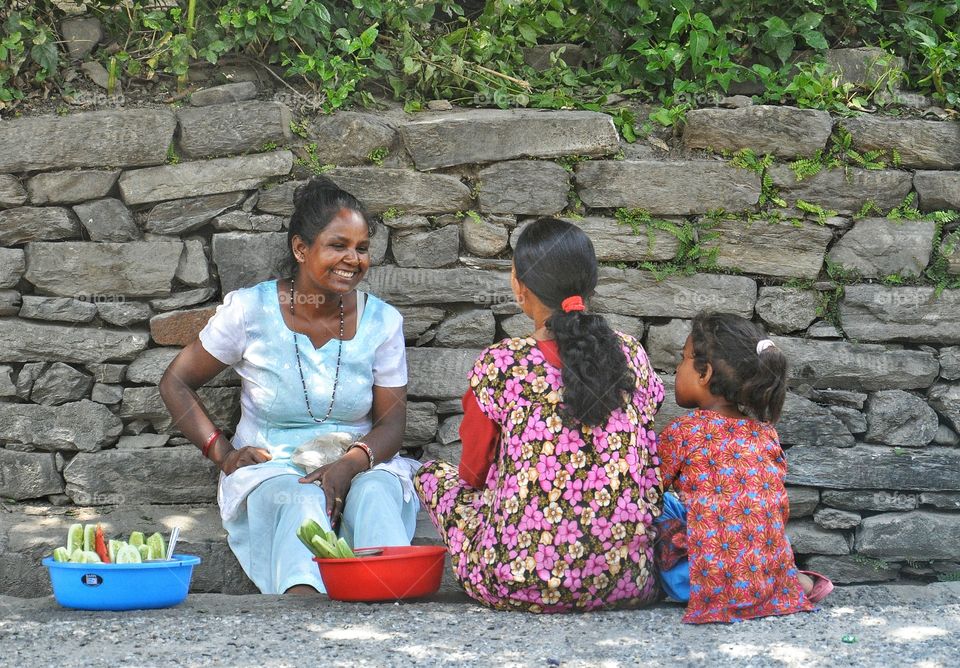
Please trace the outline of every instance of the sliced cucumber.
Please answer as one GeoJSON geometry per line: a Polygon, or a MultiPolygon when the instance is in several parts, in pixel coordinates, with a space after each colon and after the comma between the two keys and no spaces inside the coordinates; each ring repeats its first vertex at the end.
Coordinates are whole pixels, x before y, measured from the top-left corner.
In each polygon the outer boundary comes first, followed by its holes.
{"type": "Polygon", "coordinates": [[[146,543],[150,549],[151,559],[166,559],[166,549],[163,536],[158,532],[151,535],[147,538],[146,543]]]}
{"type": "Polygon", "coordinates": [[[68,532],[66,547],[67,552],[71,554],[77,549],[83,549],[84,539],[84,529],[82,524],[77,523],[71,525],[68,532]]]}
{"type": "Polygon", "coordinates": [[[116,556],[122,546],[126,546],[127,543],[118,540],[114,540],[110,539],[108,543],[108,555],[111,562],[116,563],[116,556]]]}
{"type": "Polygon", "coordinates": [[[341,537],[337,542],[337,547],[341,558],[355,558],[355,555],[344,538],[341,537]]]}
{"type": "Polygon", "coordinates": [[[142,562],[140,551],[137,547],[130,545],[125,545],[119,549],[115,563],[120,564],[140,563],[142,562]]]}
{"type": "Polygon", "coordinates": [[[83,550],[86,552],[95,552],[96,536],[96,524],[88,524],[84,525],[83,544],[83,550]]]}

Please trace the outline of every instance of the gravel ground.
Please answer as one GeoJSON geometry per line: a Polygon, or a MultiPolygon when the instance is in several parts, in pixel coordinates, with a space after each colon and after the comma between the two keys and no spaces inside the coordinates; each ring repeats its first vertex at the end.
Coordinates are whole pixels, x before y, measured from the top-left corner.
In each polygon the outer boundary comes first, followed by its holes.
{"type": "Polygon", "coordinates": [[[454,593],[423,602],[386,604],[346,604],[326,600],[267,596],[192,595],[181,605],[167,610],[114,613],[70,611],[60,608],[52,598],[23,599],[0,596],[0,665],[22,668],[88,666],[226,665],[244,667],[323,665],[328,666],[479,665],[553,666],[612,666],[659,662],[669,665],[807,666],[958,666],[960,656],[960,581],[926,586],[899,585],[838,588],[819,612],[726,625],[693,626],[681,624],[682,606],[665,604],[645,610],[553,616],[491,612],[454,593]],[[843,636],[855,636],[855,642],[843,642],[843,636]]]}

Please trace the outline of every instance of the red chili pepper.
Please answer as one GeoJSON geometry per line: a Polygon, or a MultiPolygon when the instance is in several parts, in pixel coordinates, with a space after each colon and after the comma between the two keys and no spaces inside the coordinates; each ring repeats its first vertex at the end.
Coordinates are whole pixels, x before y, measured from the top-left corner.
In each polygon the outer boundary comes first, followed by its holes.
{"type": "Polygon", "coordinates": [[[103,563],[111,563],[109,557],[109,552],[106,544],[103,527],[98,523],[96,528],[95,537],[95,550],[103,563]]]}

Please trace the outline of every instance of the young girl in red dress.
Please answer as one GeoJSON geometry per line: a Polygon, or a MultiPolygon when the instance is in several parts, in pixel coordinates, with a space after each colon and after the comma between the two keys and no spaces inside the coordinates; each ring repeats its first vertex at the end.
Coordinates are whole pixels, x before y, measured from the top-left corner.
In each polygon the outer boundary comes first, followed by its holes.
{"type": "Polygon", "coordinates": [[[779,418],[786,394],[786,358],[755,324],[740,317],[722,313],[701,313],[694,319],[676,373],[675,398],[680,407],[696,409],[671,423],[660,435],[659,450],[664,489],[672,484],[677,494],[665,494],[664,511],[658,522],[657,559],[664,587],[674,600],[688,600],[684,623],[729,622],[817,609],[815,605],[834,588],[830,581],[819,574],[798,571],[785,530],[790,508],[785,488],[786,462],[774,424],[779,418]]]}

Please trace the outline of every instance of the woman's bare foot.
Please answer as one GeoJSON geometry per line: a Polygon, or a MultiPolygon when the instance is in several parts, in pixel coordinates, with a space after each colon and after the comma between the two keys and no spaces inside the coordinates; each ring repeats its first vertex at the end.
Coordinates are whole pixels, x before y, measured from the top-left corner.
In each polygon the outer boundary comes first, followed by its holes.
{"type": "Polygon", "coordinates": [[[804,594],[807,595],[811,592],[814,586],[813,580],[808,576],[802,573],[798,573],[798,578],[803,588],[804,594]]]}
{"type": "Polygon", "coordinates": [[[303,596],[315,596],[320,594],[314,587],[307,585],[295,585],[285,590],[284,595],[303,596]]]}

